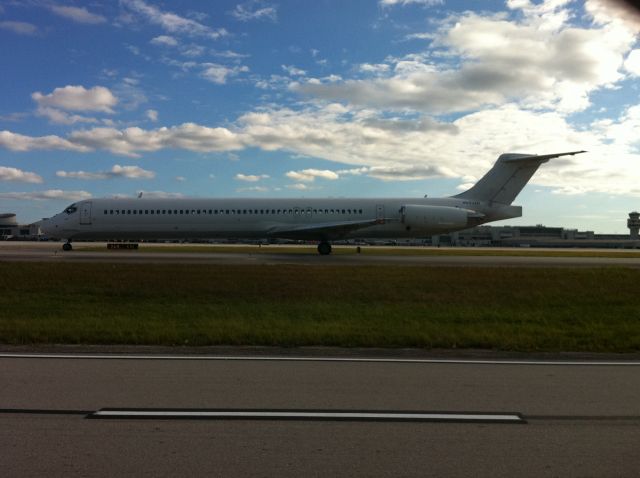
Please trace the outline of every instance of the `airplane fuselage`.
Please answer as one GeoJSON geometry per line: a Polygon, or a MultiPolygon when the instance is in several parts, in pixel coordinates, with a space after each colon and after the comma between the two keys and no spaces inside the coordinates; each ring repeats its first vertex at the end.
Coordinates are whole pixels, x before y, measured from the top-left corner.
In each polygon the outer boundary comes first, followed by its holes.
{"type": "Polygon", "coordinates": [[[487,222],[521,216],[521,208],[517,206],[492,205],[478,201],[449,198],[365,198],[361,199],[319,198],[264,199],[252,198],[226,199],[142,199],[93,199],[78,202],[43,223],[43,230],[52,237],[75,240],[237,238],[296,238],[312,240],[330,240],[358,237],[364,238],[421,237],[463,229],[487,222]],[[415,206],[427,206],[428,214],[409,218],[407,213],[414,210],[415,206]],[[358,224],[358,228],[350,228],[350,224],[358,224]]]}
{"type": "Polygon", "coordinates": [[[305,198],[149,199],[90,199],[73,204],[52,218],[42,222],[41,227],[44,233],[54,238],[68,239],[63,250],[71,250],[71,240],[80,239],[117,240],[226,238],[277,238],[317,240],[319,254],[330,254],[331,248],[330,241],[349,238],[380,238],[421,237],[462,230],[484,223],[522,216],[522,207],[510,205],[541,164],[560,156],[581,154],[584,150],[544,155],[509,153],[501,154],[492,168],[471,188],[455,196],[442,198],[305,198]]]}

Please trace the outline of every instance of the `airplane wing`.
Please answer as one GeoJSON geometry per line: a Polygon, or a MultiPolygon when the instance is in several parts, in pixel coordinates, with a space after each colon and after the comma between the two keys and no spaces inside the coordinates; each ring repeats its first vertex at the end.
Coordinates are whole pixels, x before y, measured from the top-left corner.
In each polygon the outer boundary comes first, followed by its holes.
{"type": "Polygon", "coordinates": [[[502,161],[507,162],[518,162],[522,161],[523,162],[529,160],[534,160],[538,161],[545,162],[551,159],[563,156],[579,154],[587,152],[587,151],[582,150],[578,151],[569,152],[540,155],[521,156],[517,157],[507,158],[502,161]]]}
{"type": "Polygon", "coordinates": [[[322,240],[333,240],[341,238],[356,230],[384,223],[384,219],[368,219],[368,220],[332,222],[309,224],[289,225],[281,227],[277,226],[269,230],[269,236],[282,238],[297,239],[322,240]]]}

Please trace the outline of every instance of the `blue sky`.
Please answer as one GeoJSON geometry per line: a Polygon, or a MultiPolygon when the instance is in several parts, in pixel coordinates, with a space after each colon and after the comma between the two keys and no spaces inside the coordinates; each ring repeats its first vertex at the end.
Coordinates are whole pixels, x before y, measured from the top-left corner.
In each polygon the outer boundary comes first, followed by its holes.
{"type": "Polygon", "coordinates": [[[626,233],[626,213],[640,207],[640,42],[640,16],[621,2],[599,0],[495,1],[381,0],[160,2],[156,0],[91,1],[7,0],[0,3],[0,57],[2,61],[0,116],[0,212],[16,212],[24,223],[52,215],[74,200],[106,196],[188,196],[211,197],[441,196],[455,194],[477,180],[502,152],[546,153],[586,149],[589,153],[546,163],[515,202],[524,206],[524,217],[509,224],[541,224],[609,232],[626,233]]]}

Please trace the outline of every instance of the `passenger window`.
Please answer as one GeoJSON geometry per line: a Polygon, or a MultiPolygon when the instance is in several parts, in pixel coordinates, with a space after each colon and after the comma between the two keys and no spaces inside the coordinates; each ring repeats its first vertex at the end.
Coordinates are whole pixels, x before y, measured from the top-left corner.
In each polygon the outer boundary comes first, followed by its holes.
{"type": "Polygon", "coordinates": [[[115,213],[114,212],[113,210],[110,210],[110,213],[111,215],[115,213]]]}
{"type": "Polygon", "coordinates": [[[105,216],[108,212],[107,210],[104,210],[104,211],[105,216]]]}

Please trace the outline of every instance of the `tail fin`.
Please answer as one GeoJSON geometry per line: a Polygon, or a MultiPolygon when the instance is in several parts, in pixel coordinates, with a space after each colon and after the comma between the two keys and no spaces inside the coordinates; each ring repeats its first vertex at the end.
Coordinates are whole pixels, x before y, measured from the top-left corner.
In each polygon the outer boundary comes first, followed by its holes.
{"type": "Polygon", "coordinates": [[[568,155],[573,155],[585,152],[584,150],[571,152],[542,155],[536,155],[509,153],[500,155],[493,167],[470,189],[453,197],[464,199],[471,199],[489,202],[495,202],[507,205],[511,204],[537,170],[539,166],[553,158],[568,155]]]}

